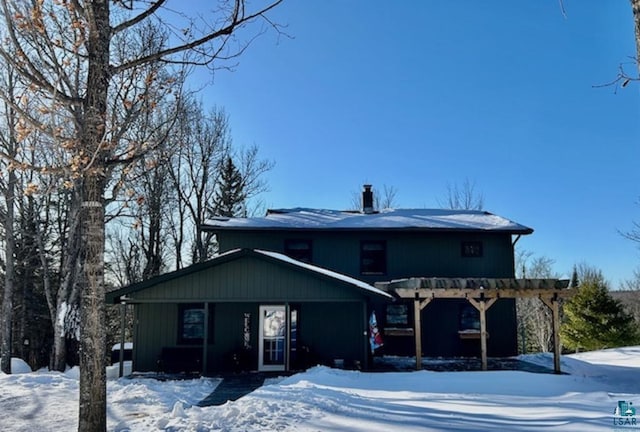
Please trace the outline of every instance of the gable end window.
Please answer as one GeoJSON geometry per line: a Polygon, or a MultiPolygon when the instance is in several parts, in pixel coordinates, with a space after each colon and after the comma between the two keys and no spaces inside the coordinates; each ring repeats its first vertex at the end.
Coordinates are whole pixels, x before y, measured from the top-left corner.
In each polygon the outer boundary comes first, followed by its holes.
{"type": "MultiPolygon", "coordinates": [[[[205,330],[205,311],[203,303],[195,303],[193,304],[180,304],[178,310],[178,332],[177,343],[181,345],[203,345],[205,330]]],[[[209,303],[209,314],[208,339],[209,343],[213,343],[213,321],[214,305],[209,303]]]]}
{"type": "Polygon", "coordinates": [[[386,274],[387,269],[386,266],[386,241],[361,241],[361,274],[386,274]]]}
{"type": "Polygon", "coordinates": [[[284,254],[289,257],[305,263],[312,263],[312,241],[307,239],[286,239],[284,247],[284,254]]]}
{"type": "Polygon", "coordinates": [[[483,243],[480,241],[467,241],[461,243],[461,257],[483,257],[483,243]]]}

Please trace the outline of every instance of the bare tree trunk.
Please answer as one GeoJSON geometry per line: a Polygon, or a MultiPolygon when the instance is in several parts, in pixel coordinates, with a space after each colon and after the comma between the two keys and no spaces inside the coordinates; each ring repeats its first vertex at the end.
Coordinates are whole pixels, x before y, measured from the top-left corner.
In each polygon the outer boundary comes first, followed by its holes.
{"type": "MultiPolygon", "coordinates": [[[[45,246],[42,233],[38,227],[36,227],[35,234],[35,238],[38,248],[38,256],[42,267],[43,289],[48,309],[51,322],[54,329],[54,348],[51,355],[49,363],[49,370],[61,370],[58,368],[54,368],[54,366],[58,366],[60,358],[59,360],[56,354],[59,353],[56,348],[55,343],[57,339],[55,336],[56,316],[57,316],[55,304],[53,300],[53,294],[50,274],[50,270],[46,254],[45,246]]],[[[61,360],[64,364],[64,359],[61,360]]]]}
{"type": "MultiPolygon", "coordinates": [[[[17,180],[15,170],[9,169],[5,193],[5,198],[6,212],[4,220],[5,240],[5,276],[2,308],[0,322],[0,370],[6,373],[11,373],[12,337],[13,307],[13,295],[15,280],[15,244],[14,225],[15,191],[17,180]]],[[[15,155],[16,151],[16,143],[14,127],[15,123],[15,113],[12,108],[8,107],[7,115],[8,137],[6,142],[8,154],[15,155]]],[[[11,72],[8,77],[8,89],[12,97],[13,95],[14,86],[13,79],[13,75],[11,72]]]]}
{"type": "MultiPolygon", "coordinates": [[[[50,370],[64,371],[67,363],[66,325],[68,313],[77,305],[79,294],[78,279],[81,242],[80,234],[81,221],[80,206],[78,192],[74,191],[69,204],[69,210],[66,216],[68,223],[67,239],[63,247],[63,262],[60,270],[63,276],[58,289],[55,303],[53,305],[51,288],[45,287],[54,332],[53,347],[50,362],[50,370]]],[[[46,263],[46,257],[41,255],[41,260],[46,263]]]]}
{"type": "Polygon", "coordinates": [[[1,334],[2,343],[0,348],[1,368],[3,373],[11,374],[12,336],[13,306],[13,294],[15,282],[15,264],[14,260],[15,252],[15,237],[13,228],[14,222],[14,207],[16,178],[15,171],[9,169],[7,189],[5,194],[6,200],[6,213],[4,222],[5,228],[5,253],[6,257],[5,270],[4,292],[2,305],[1,334]]]}
{"type": "Polygon", "coordinates": [[[80,344],[80,394],[78,430],[82,432],[97,432],[106,431],[106,351],[104,265],[105,221],[104,196],[105,186],[105,165],[107,141],[105,134],[108,93],[110,77],[110,41],[109,0],[96,0],[87,5],[90,29],[87,44],[88,71],[87,82],[92,84],[87,89],[87,94],[83,105],[85,122],[82,126],[80,150],[93,157],[94,162],[84,169],[81,193],[81,230],[82,234],[81,261],[80,344]]]}
{"type": "Polygon", "coordinates": [[[103,268],[104,256],[104,180],[98,176],[84,179],[84,198],[82,212],[83,252],[81,258],[83,272],[81,277],[80,338],[80,408],[79,431],[106,431],[106,360],[105,305],[104,298],[105,294],[103,268]]]}

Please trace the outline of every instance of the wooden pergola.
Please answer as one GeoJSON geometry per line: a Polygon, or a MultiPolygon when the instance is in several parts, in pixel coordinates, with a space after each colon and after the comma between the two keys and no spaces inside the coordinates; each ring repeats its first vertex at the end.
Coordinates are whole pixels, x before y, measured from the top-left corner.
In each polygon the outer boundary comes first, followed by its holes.
{"type": "Polygon", "coordinates": [[[414,330],[416,350],[416,367],[419,371],[422,367],[422,349],[421,312],[433,299],[465,299],[479,311],[480,321],[480,335],[482,370],[487,370],[487,337],[486,312],[499,298],[538,298],[552,311],[552,318],[554,349],[554,373],[561,373],[560,364],[561,346],[559,332],[560,327],[559,300],[569,298],[575,294],[576,290],[568,288],[569,280],[551,279],[526,279],[454,278],[410,278],[388,282],[376,283],[377,287],[385,290],[401,299],[414,300],[414,330]]]}

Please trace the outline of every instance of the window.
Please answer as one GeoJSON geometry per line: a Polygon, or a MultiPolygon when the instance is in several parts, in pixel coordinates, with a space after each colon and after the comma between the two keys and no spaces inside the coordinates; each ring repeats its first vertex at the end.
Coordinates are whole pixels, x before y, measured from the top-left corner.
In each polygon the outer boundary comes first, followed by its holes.
{"type": "MultiPolygon", "coordinates": [[[[179,304],[178,344],[193,345],[202,345],[205,331],[205,313],[204,304],[199,303],[197,304],[179,304]]],[[[213,320],[214,305],[209,303],[209,316],[208,337],[208,342],[212,344],[213,338],[213,320]]]]}
{"type": "Polygon", "coordinates": [[[361,274],[386,274],[386,243],[383,241],[361,241],[361,274]]]}
{"type": "Polygon", "coordinates": [[[409,325],[408,316],[408,308],[406,304],[396,304],[392,305],[387,305],[386,310],[386,325],[392,327],[406,327],[409,325]]]}
{"type": "Polygon", "coordinates": [[[467,331],[471,330],[478,331],[480,330],[480,320],[479,311],[475,307],[470,304],[466,304],[461,306],[460,310],[460,314],[459,331],[467,331]]]}
{"type": "Polygon", "coordinates": [[[311,240],[305,239],[289,239],[285,241],[285,248],[284,253],[289,257],[305,263],[312,263],[312,244],[311,240]]]}
{"type": "Polygon", "coordinates": [[[462,257],[483,257],[483,246],[482,242],[478,241],[469,241],[461,243],[461,253],[462,257]]]}

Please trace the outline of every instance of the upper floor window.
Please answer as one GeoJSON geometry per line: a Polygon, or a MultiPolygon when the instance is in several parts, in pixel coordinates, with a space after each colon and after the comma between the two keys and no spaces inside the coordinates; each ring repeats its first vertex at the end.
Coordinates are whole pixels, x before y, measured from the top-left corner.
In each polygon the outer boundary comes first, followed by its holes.
{"type": "Polygon", "coordinates": [[[461,243],[461,257],[483,257],[483,246],[482,242],[478,241],[467,241],[461,243]]]}
{"type": "Polygon", "coordinates": [[[289,239],[285,240],[284,253],[289,257],[305,263],[312,263],[312,244],[311,240],[305,239],[289,239]]]}
{"type": "Polygon", "coordinates": [[[386,274],[386,242],[382,241],[361,241],[361,274],[386,274]]]}

